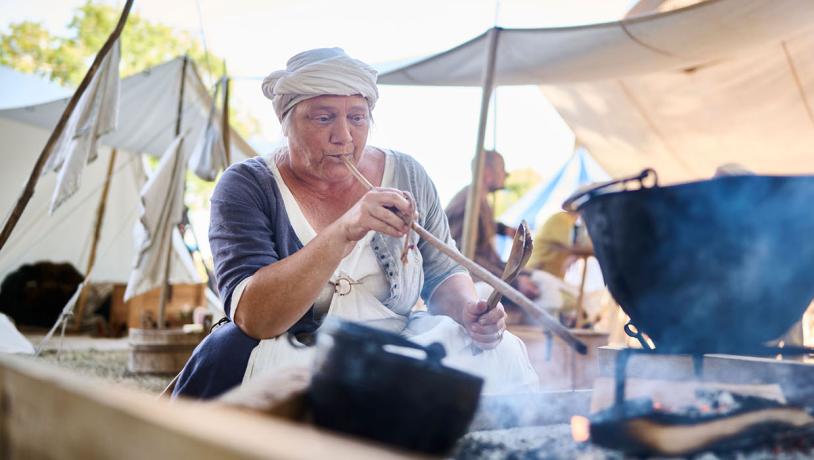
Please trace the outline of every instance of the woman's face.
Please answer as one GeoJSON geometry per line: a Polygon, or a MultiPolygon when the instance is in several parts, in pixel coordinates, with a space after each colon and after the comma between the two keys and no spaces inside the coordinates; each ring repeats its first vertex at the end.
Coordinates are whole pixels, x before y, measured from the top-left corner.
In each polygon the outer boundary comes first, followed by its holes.
{"type": "Polygon", "coordinates": [[[369,130],[370,114],[366,100],[360,96],[318,96],[298,103],[293,109],[287,135],[291,156],[292,166],[301,172],[328,180],[346,178],[350,173],[343,162],[342,156],[352,156],[354,163],[358,162],[365,146],[369,130]]]}

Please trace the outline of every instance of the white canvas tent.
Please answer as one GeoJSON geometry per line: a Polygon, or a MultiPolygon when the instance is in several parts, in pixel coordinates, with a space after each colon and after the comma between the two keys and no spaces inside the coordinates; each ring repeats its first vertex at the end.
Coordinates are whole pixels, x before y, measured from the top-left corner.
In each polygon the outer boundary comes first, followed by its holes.
{"type": "MultiPolygon", "coordinates": [[[[0,254],[0,281],[23,264],[45,260],[71,263],[80,271],[85,269],[90,248],[96,212],[105,178],[111,148],[118,148],[98,249],[96,265],[91,278],[92,282],[127,282],[134,258],[133,230],[139,215],[139,192],[146,179],[141,153],[158,156],[162,153],[173,138],[178,105],[182,59],[178,58],[122,80],[119,130],[101,138],[100,157],[86,167],[79,192],[52,215],[48,215],[48,206],[55,180],[54,173],[44,175],[37,185],[36,191],[11,237],[0,254]]],[[[13,206],[47,138],[65,106],[67,98],[43,104],[0,110],[0,136],[4,141],[0,147],[0,212],[6,215],[13,206]]],[[[211,98],[196,72],[187,71],[184,96],[182,126],[191,140],[185,148],[192,149],[198,136],[202,134],[209,114],[211,98]]],[[[183,242],[178,236],[175,241],[170,273],[170,283],[201,282],[183,242]]],[[[231,132],[231,161],[238,161],[256,154],[237,133],[231,132]]],[[[6,69],[0,76],[11,75],[6,69]]]]}
{"type": "MultiPolygon", "coordinates": [[[[761,173],[814,173],[814,9],[808,0],[709,0],[681,9],[613,22],[574,27],[537,29],[499,29],[495,68],[495,85],[538,85],[591,153],[612,176],[630,175],[645,167],[655,167],[663,183],[710,176],[718,165],[734,161],[761,173]]],[[[481,84],[488,43],[488,32],[441,54],[431,56],[382,74],[378,80],[384,84],[472,86],[481,84]]]]}

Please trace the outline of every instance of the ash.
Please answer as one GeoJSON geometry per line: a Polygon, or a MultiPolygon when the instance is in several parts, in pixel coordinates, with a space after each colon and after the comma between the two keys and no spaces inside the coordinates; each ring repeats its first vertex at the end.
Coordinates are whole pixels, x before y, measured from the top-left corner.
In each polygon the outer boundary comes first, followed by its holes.
{"type": "Polygon", "coordinates": [[[625,458],[621,453],[601,448],[588,443],[577,443],[572,439],[570,425],[566,424],[556,424],[543,426],[472,432],[463,437],[458,443],[453,458],[457,460],[521,460],[542,459],[613,460],[625,458]]]}
{"type": "MultiPolygon", "coordinates": [[[[618,460],[638,457],[627,457],[620,452],[607,449],[589,443],[577,443],[572,440],[570,427],[567,423],[541,426],[470,432],[459,441],[453,454],[452,458],[456,460],[522,460],[553,459],[600,460],[618,460]]],[[[814,459],[814,450],[808,448],[797,450],[791,448],[786,450],[768,449],[760,449],[747,452],[718,453],[705,453],[693,456],[691,460],[762,460],[766,459],[793,460],[814,459]]]]}

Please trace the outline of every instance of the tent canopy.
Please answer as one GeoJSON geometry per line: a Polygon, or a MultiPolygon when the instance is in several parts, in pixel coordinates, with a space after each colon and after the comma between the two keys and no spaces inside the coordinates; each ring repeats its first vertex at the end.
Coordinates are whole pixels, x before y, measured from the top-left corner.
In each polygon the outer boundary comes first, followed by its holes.
{"type": "Polygon", "coordinates": [[[6,67],[0,66],[0,80],[3,84],[0,87],[0,109],[14,108],[23,106],[27,106],[66,97],[70,97],[71,91],[62,87],[57,84],[39,76],[21,73],[6,67]]]}
{"type": "MultiPolygon", "coordinates": [[[[645,167],[655,167],[664,183],[708,177],[720,163],[737,162],[760,173],[814,173],[814,47],[814,11],[809,2],[794,0],[709,0],[681,9],[603,24],[564,28],[499,30],[495,77],[496,84],[509,85],[536,84],[542,90],[590,152],[613,177],[632,174],[645,167]]],[[[452,49],[384,73],[378,79],[383,84],[472,86],[481,84],[487,44],[487,33],[452,49]]]]}
{"type": "MultiPolygon", "coordinates": [[[[528,85],[569,83],[619,78],[661,71],[682,69],[706,64],[741,53],[751,47],[784,38],[793,32],[809,26],[814,20],[814,10],[808,2],[797,0],[709,0],[689,7],[667,12],[606,23],[570,27],[529,29],[499,29],[495,79],[496,85],[528,85]]],[[[381,74],[378,80],[380,84],[446,86],[480,86],[488,45],[488,31],[475,38],[444,52],[418,60],[381,74]]]]}

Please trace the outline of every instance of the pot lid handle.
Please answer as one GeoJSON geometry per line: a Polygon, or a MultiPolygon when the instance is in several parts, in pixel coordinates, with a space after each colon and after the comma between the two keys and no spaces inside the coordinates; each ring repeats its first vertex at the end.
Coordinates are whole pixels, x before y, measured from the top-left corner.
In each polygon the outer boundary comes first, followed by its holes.
{"type": "Polygon", "coordinates": [[[341,321],[340,326],[330,333],[336,337],[341,336],[356,340],[362,340],[379,348],[384,349],[385,346],[391,346],[415,349],[422,351],[426,354],[426,361],[436,364],[441,364],[441,360],[447,355],[444,346],[438,342],[434,342],[426,346],[414,342],[406,338],[394,333],[380,330],[349,321],[341,321]]]}
{"type": "Polygon", "coordinates": [[[398,340],[394,340],[387,343],[381,344],[384,346],[388,345],[392,346],[416,349],[423,351],[426,355],[426,361],[436,364],[441,364],[441,360],[447,355],[444,346],[438,342],[434,342],[426,346],[421,345],[402,337],[398,337],[398,340]]]}

